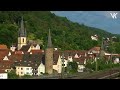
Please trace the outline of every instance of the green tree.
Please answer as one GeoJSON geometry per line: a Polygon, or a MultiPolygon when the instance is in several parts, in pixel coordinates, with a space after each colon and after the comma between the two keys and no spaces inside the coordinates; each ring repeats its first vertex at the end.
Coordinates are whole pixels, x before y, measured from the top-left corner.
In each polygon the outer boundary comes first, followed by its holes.
{"type": "Polygon", "coordinates": [[[78,69],[78,65],[77,62],[73,61],[74,62],[68,62],[67,68],[67,72],[70,73],[76,73],[78,69]]]}
{"type": "Polygon", "coordinates": [[[15,70],[11,70],[13,71],[8,72],[8,79],[18,79],[19,78],[18,74],[17,76],[15,70]]]}

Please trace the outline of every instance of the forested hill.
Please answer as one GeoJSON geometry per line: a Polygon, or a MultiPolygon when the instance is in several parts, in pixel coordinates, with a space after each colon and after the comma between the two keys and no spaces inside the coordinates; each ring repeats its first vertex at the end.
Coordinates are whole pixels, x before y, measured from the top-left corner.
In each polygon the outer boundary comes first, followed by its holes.
{"type": "MultiPolygon", "coordinates": [[[[47,47],[46,46],[48,32],[49,28],[50,28],[52,36],[52,39],[54,47],[57,47],[67,49],[87,50],[94,46],[99,46],[101,42],[101,38],[104,37],[108,37],[115,36],[110,33],[106,32],[106,31],[95,28],[89,27],[82,24],[83,25],[77,24],[79,23],[74,23],[68,20],[67,18],[63,17],[56,16],[56,15],[48,11],[0,11],[0,44],[4,44],[8,45],[8,47],[12,45],[13,43],[17,43],[17,36],[18,32],[19,22],[22,15],[24,18],[25,24],[27,32],[27,35],[28,39],[32,39],[37,40],[42,44],[43,42],[43,48],[47,47]],[[96,34],[98,35],[100,39],[99,41],[94,41],[90,39],[91,35],[93,35],[96,34]]],[[[119,35],[116,36],[119,37],[119,35]]]]}

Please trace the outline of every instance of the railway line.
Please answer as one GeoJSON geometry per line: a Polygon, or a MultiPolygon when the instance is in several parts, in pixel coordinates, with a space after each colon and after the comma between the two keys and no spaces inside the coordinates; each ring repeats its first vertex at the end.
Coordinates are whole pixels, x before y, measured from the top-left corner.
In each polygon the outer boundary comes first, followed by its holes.
{"type": "Polygon", "coordinates": [[[113,68],[115,69],[110,69],[105,71],[91,72],[93,73],[87,72],[79,73],[72,75],[67,75],[65,73],[63,77],[60,76],[62,75],[53,75],[45,76],[30,78],[33,79],[120,79],[120,68],[113,68]]]}
{"type": "Polygon", "coordinates": [[[72,77],[70,78],[73,79],[119,79],[120,71],[118,70],[109,70],[109,71],[97,73],[97,74],[86,76],[82,78],[80,76],[72,77]]]}

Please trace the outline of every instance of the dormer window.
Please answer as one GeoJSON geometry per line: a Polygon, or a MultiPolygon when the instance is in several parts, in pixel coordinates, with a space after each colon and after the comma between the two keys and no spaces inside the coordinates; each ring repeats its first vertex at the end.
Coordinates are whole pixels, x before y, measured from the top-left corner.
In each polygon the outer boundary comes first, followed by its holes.
{"type": "Polygon", "coordinates": [[[9,60],[7,56],[5,56],[3,60],[9,60]]]}
{"type": "Polygon", "coordinates": [[[75,58],[79,58],[78,54],[76,53],[74,57],[75,58]]]}
{"type": "Polygon", "coordinates": [[[21,53],[24,54],[24,52],[21,53]]]}
{"type": "Polygon", "coordinates": [[[10,53],[9,51],[8,56],[11,56],[11,52],[10,53]]]}

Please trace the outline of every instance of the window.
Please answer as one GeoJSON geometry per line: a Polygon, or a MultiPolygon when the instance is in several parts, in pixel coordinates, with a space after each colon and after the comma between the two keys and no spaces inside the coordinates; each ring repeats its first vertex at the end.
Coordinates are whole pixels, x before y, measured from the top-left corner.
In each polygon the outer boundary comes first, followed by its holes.
{"type": "Polygon", "coordinates": [[[23,70],[23,68],[20,69],[23,70]]]}
{"type": "Polygon", "coordinates": [[[29,72],[26,72],[26,74],[29,74],[29,72]]]}
{"type": "Polygon", "coordinates": [[[38,70],[36,68],[33,70],[38,70]]]}
{"type": "Polygon", "coordinates": [[[23,41],[24,43],[24,39],[23,37],[23,41]]]}
{"type": "Polygon", "coordinates": [[[20,73],[23,74],[23,72],[20,73]]]}
{"type": "Polygon", "coordinates": [[[65,66],[65,64],[62,64],[62,66],[65,66]]]}

